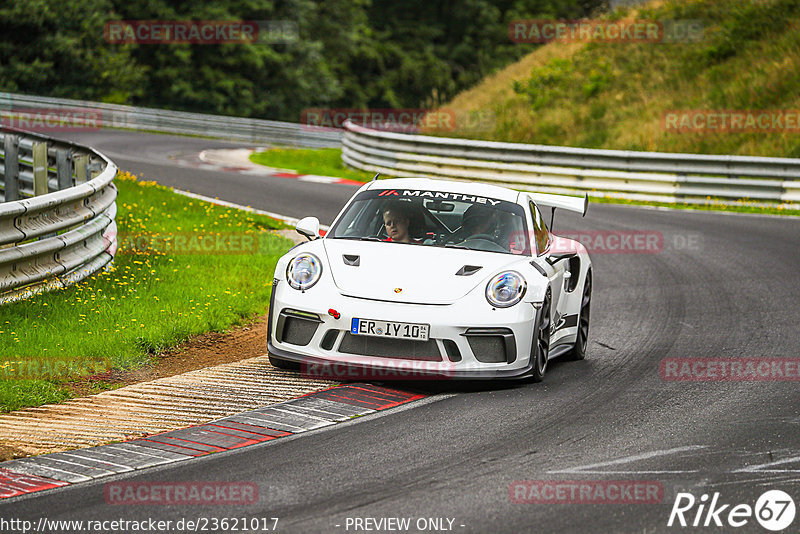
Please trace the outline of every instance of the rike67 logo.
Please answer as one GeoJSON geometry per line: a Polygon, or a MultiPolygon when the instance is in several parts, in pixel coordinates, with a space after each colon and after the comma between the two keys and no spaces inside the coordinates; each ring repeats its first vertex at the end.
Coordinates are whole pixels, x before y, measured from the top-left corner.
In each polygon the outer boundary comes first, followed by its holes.
{"type": "Polygon", "coordinates": [[[719,527],[727,526],[735,528],[744,526],[751,522],[753,518],[764,528],[771,531],[781,531],[790,526],[794,520],[796,512],[796,507],[792,497],[782,490],[769,490],[762,494],[755,502],[755,506],[743,503],[733,505],[728,503],[722,503],[720,498],[721,494],[717,491],[711,496],[704,494],[698,499],[690,493],[681,492],[677,494],[666,526],[719,527]]]}

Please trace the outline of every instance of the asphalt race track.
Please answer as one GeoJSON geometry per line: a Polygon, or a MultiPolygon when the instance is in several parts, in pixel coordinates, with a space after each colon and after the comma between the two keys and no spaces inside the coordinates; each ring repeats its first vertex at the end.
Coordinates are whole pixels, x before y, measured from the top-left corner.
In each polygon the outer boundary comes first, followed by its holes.
{"type": "Polygon", "coordinates": [[[227,201],[296,218],[312,215],[318,216],[322,224],[329,224],[352,194],[354,187],[335,184],[305,183],[292,179],[213,171],[202,167],[193,167],[177,164],[182,159],[191,159],[205,149],[249,147],[260,146],[236,144],[228,142],[177,136],[103,130],[96,132],[68,134],[61,136],[95,148],[102,152],[122,169],[131,172],[142,179],[155,180],[164,185],[211,197],[218,197],[227,201]]]}
{"type": "MultiPolygon", "coordinates": [[[[800,400],[797,380],[723,381],[667,381],[659,372],[663,358],[800,357],[800,219],[652,209],[594,204],[585,218],[557,213],[555,230],[642,231],[662,236],[664,245],[648,253],[593,253],[595,283],[587,360],[579,362],[552,361],[544,383],[399,384],[432,395],[423,401],[290,438],[137,473],[49,491],[0,503],[0,517],[30,519],[172,519],[208,517],[279,517],[278,532],[357,532],[353,518],[425,518],[446,518],[442,525],[456,532],[719,532],[723,529],[666,527],[677,491],[691,492],[696,499],[719,492],[719,503],[732,505],[751,505],[767,490],[781,489],[800,503],[800,400]],[[260,501],[252,506],[109,506],[103,498],[104,483],[123,479],[127,481],[244,481],[258,484],[260,501]],[[653,481],[664,490],[661,504],[538,504],[513,502],[509,490],[514,481],[653,481]]],[[[75,135],[110,156],[121,168],[185,190],[292,216],[317,215],[327,224],[354,190],[351,186],[310,184],[292,180],[178,167],[170,157],[233,144],[198,139],[122,132],[75,135]]],[[[741,529],[725,525],[725,532],[767,532],[751,517],[741,529]]],[[[798,532],[799,516],[786,532],[798,532]]],[[[694,521],[697,506],[685,515],[694,521]]]]}

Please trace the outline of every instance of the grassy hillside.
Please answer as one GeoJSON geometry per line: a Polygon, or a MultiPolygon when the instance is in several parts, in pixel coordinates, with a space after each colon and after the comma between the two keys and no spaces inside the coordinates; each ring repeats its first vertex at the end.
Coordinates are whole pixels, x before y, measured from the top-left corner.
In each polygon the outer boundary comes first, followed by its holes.
{"type": "Polygon", "coordinates": [[[507,141],[599,148],[800,157],[800,129],[749,132],[699,131],[685,132],[667,131],[662,124],[664,112],[677,110],[800,110],[800,0],[667,0],[648,3],[636,10],[620,9],[609,18],[640,20],[700,19],[706,31],[698,42],[664,43],[601,42],[585,43],[549,43],[462,94],[445,106],[461,115],[478,112],[493,114],[493,123],[482,131],[465,129],[428,133],[507,141]]]}

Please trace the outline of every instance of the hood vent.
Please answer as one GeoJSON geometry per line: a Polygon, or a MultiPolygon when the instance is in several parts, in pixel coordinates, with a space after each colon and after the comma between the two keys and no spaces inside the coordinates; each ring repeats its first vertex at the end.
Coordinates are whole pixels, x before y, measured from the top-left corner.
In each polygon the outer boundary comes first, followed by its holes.
{"type": "Polygon", "coordinates": [[[360,266],[360,256],[358,255],[349,255],[345,254],[344,256],[343,254],[343,260],[345,264],[349,266],[353,266],[357,267],[360,266]]]}
{"type": "Polygon", "coordinates": [[[483,268],[481,266],[465,265],[456,273],[456,276],[469,276],[474,274],[483,268]]]}

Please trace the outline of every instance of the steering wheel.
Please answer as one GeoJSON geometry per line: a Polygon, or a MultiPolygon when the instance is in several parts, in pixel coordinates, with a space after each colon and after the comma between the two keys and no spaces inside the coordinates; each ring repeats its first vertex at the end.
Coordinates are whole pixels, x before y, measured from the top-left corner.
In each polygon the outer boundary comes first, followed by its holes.
{"type": "Polygon", "coordinates": [[[494,238],[492,235],[486,234],[476,234],[466,238],[465,241],[470,240],[477,239],[486,240],[494,242],[494,238]]]}
{"type": "Polygon", "coordinates": [[[478,250],[503,252],[507,252],[509,251],[497,243],[496,243],[492,237],[486,234],[475,234],[477,235],[471,236],[459,244],[470,248],[474,248],[478,250]]]}

